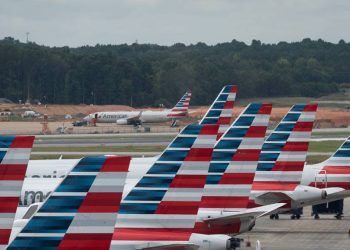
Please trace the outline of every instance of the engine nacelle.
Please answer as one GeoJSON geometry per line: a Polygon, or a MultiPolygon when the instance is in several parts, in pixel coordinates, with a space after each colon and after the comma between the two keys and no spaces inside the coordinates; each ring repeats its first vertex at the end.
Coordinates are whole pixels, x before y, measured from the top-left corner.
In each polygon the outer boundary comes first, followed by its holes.
{"type": "Polygon", "coordinates": [[[306,202],[307,203],[311,201],[319,200],[323,200],[327,198],[327,191],[323,189],[321,189],[314,187],[299,185],[292,193],[290,196],[294,201],[302,204],[306,202]]]}
{"type": "Polygon", "coordinates": [[[190,242],[199,246],[199,250],[230,250],[232,249],[231,244],[231,237],[226,235],[210,235],[196,234],[192,234],[190,240],[190,242]]]}
{"type": "Polygon", "coordinates": [[[127,119],[119,119],[116,121],[117,125],[128,125],[128,123],[127,119]]]}

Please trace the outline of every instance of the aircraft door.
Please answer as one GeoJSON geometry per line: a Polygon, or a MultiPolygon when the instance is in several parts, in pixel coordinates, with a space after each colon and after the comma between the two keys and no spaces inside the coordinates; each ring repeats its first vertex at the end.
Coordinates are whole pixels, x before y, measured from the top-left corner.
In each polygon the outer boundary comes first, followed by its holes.
{"type": "Polygon", "coordinates": [[[317,170],[315,174],[315,187],[318,188],[327,188],[327,174],[326,170],[317,170]]]}

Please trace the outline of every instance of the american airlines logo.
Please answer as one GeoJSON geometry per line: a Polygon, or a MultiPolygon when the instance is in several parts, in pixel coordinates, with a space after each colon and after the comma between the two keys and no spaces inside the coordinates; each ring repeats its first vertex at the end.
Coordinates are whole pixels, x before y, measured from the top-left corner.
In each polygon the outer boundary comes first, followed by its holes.
{"type": "Polygon", "coordinates": [[[29,178],[64,178],[66,175],[66,173],[62,174],[64,173],[58,174],[57,171],[53,171],[52,174],[44,173],[46,174],[39,175],[35,174],[37,175],[27,175],[24,177],[29,178]]]}
{"type": "Polygon", "coordinates": [[[118,114],[120,115],[114,114],[103,114],[97,118],[108,119],[120,119],[127,118],[127,115],[125,114],[118,114]]]}
{"type": "Polygon", "coordinates": [[[25,191],[23,196],[22,194],[19,201],[19,205],[22,206],[28,206],[34,203],[43,202],[51,193],[51,191],[47,192],[39,191],[25,191]]]}

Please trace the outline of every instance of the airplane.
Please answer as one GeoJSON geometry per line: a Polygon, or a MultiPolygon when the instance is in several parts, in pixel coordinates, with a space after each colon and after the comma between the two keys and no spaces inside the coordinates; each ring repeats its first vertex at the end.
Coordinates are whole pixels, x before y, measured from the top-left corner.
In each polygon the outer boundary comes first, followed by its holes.
{"type": "Polygon", "coordinates": [[[12,231],[10,243],[6,249],[44,249],[48,248],[53,249],[108,249],[114,229],[115,222],[119,208],[123,190],[129,167],[131,157],[127,156],[119,156],[107,155],[105,156],[90,156],[81,159],[72,170],[61,182],[58,186],[45,202],[41,204],[37,211],[31,218],[16,221],[12,231]]]}
{"type": "Polygon", "coordinates": [[[183,118],[187,115],[190,101],[192,94],[188,90],[175,106],[171,109],[160,111],[153,111],[149,110],[145,111],[131,111],[109,112],[96,112],[88,115],[82,119],[90,123],[94,118],[96,123],[115,123],[119,125],[133,125],[137,126],[146,123],[156,123],[165,122],[171,120],[173,124],[170,126],[175,126],[177,119],[183,118]]]}
{"type": "Polygon", "coordinates": [[[344,142],[330,158],[320,163],[311,165],[306,165],[302,177],[301,184],[306,186],[322,188],[334,189],[335,191],[331,193],[327,193],[323,203],[329,202],[337,200],[346,198],[350,196],[350,136],[344,142]]]}
{"type": "MultiPolygon", "coordinates": [[[[324,203],[333,200],[339,199],[339,195],[349,196],[350,191],[345,191],[345,188],[350,186],[350,180],[349,176],[342,177],[343,180],[348,179],[345,185],[338,180],[330,185],[316,185],[315,181],[315,167],[305,168],[305,162],[313,125],[317,109],[317,104],[296,104],[290,110],[266,140],[263,146],[254,180],[250,200],[250,207],[254,207],[279,202],[283,202],[288,203],[284,207],[279,209],[280,212],[296,208],[324,203]],[[309,171],[313,168],[313,172],[309,171]]],[[[278,219],[278,215],[270,217],[278,219]]],[[[322,164],[318,164],[321,169],[322,164]]]]}
{"type": "Polygon", "coordinates": [[[26,170],[34,140],[34,136],[0,136],[0,209],[0,249],[1,249],[8,244],[16,212],[26,170]]]}

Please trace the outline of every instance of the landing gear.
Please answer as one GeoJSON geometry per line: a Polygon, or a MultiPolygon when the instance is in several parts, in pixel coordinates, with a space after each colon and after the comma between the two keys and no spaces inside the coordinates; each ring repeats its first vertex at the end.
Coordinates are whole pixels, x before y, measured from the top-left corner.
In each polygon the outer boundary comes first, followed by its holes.
{"type": "Polygon", "coordinates": [[[173,119],[171,124],[170,127],[177,127],[178,126],[177,123],[177,119],[173,119]]]}
{"type": "Polygon", "coordinates": [[[230,238],[229,240],[229,244],[226,249],[236,250],[236,249],[241,247],[241,242],[245,241],[243,240],[245,239],[237,238],[230,238]]]}
{"type": "Polygon", "coordinates": [[[339,213],[335,215],[335,217],[337,220],[341,220],[343,216],[341,213],[339,213]]]}
{"type": "Polygon", "coordinates": [[[292,215],[291,218],[292,220],[296,219],[300,219],[302,217],[299,215],[292,215]]]}
{"type": "Polygon", "coordinates": [[[279,215],[277,214],[271,214],[270,217],[270,219],[274,219],[279,220],[279,215]]]}

